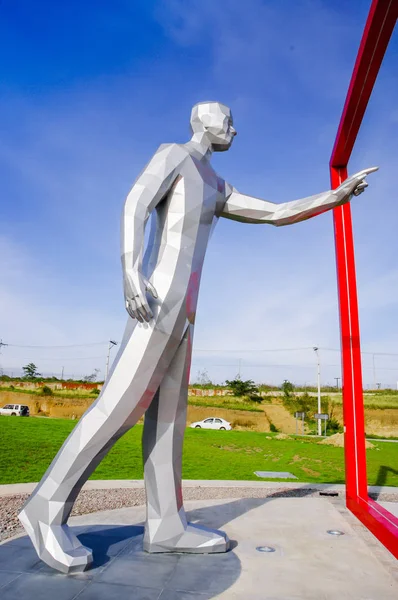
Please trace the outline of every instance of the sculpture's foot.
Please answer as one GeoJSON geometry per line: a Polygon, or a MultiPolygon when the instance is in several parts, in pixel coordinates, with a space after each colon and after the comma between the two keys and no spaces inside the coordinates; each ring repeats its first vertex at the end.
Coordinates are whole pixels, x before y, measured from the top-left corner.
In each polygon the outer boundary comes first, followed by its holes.
{"type": "Polygon", "coordinates": [[[164,553],[169,552],[192,553],[220,553],[227,552],[230,546],[230,542],[228,536],[224,532],[216,530],[208,529],[199,525],[188,524],[184,532],[174,537],[167,540],[160,541],[155,539],[152,543],[144,538],[144,550],[150,553],[164,553]]]}
{"type": "Polygon", "coordinates": [[[25,507],[18,516],[24,528],[31,540],[40,559],[53,568],[63,573],[70,573],[81,572],[87,569],[91,564],[93,560],[92,553],[90,549],[82,545],[78,539],[71,531],[67,525],[48,525],[33,518],[28,513],[27,507],[25,507]]]}

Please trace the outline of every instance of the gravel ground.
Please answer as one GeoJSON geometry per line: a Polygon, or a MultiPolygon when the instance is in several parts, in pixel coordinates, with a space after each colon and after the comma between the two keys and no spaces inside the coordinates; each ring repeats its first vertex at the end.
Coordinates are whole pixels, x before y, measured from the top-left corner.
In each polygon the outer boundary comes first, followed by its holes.
{"type": "MultiPolygon", "coordinates": [[[[116,489],[92,490],[85,490],[80,493],[73,508],[72,515],[81,515],[106,510],[137,506],[145,504],[145,489],[124,489],[118,488],[116,489]]],[[[198,500],[232,498],[300,497],[319,497],[319,490],[285,488],[281,486],[280,488],[266,489],[268,488],[221,487],[217,488],[201,487],[194,488],[190,487],[184,488],[184,500],[198,500]]],[[[23,532],[17,517],[19,510],[30,494],[20,494],[9,496],[3,496],[0,500],[0,542],[23,532]]],[[[378,496],[377,500],[391,502],[398,502],[398,490],[397,493],[389,494],[385,493],[378,496]]],[[[329,498],[325,496],[325,501],[329,498]]]]}

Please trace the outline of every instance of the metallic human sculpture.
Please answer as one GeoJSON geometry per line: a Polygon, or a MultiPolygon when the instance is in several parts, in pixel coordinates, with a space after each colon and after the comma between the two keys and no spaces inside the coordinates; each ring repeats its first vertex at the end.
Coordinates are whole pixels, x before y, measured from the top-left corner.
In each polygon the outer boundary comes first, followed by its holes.
{"type": "Polygon", "coordinates": [[[66,524],[75,500],[84,483],[116,441],[145,414],[143,441],[147,511],[143,548],[149,552],[226,552],[230,543],[225,533],[187,523],[182,500],[181,468],[194,323],[202,267],[211,230],[220,216],[248,223],[262,223],[280,226],[302,221],[346,202],[366,188],[365,176],[377,169],[367,169],[349,178],[336,190],[279,205],[240,193],[216,174],[210,163],[212,151],[228,151],[236,134],[230,109],[219,102],[202,102],[193,107],[191,118],[192,138],[185,144],[166,144],[161,146],[136,181],[125,202],[122,224],[122,255],[125,303],[129,316],[121,347],[100,395],[94,404],[88,409],[63,445],[19,516],[40,558],[52,567],[62,572],[83,571],[93,562],[91,550],[83,546],[66,524]],[[156,215],[145,257],[143,257],[145,224],[154,210],[156,215]]]}

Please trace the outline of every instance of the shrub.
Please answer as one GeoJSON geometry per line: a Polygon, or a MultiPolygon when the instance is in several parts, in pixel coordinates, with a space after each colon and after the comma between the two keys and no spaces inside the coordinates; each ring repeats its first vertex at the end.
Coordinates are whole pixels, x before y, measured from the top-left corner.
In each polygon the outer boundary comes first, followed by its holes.
{"type": "Polygon", "coordinates": [[[279,431],[277,427],[275,426],[273,422],[270,422],[270,431],[276,433],[280,432],[279,431]]]}
{"type": "MultiPolygon", "coordinates": [[[[314,415],[317,411],[317,396],[311,396],[306,392],[299,396],[285,394],[283,398],[283,404],[286,409],[292,414],[296,412],[305,412],[306,414],[305,421],[307,422],[312,420],[314,415]]],[[[323,397],[322,401],[323,403],[327,400],[323,397]]]]}
{"type": "Polygon", "coordinates": [[[250,394],[247,396],[248,400],[259,403],[263,402],[262,401],[262,397],[256,394],[250,394]]]}
{"type": "Polygon", "coordinates": [[[332,418],[327,421],[327,425],[326,432],[332,434],[337,433],[341,433],[343,432],[343,428],[337,419],[333,418],[332,418]]]}
{"type": "Polygon", "coordinates": [[[43,386],[42,391],[41,389],[41,394],[48,396],[53,395],[53,390],[48,386],[43,386]]]}
{"type": "Polygon", "coordinates": [[[93,388],[90,392],[90,394],[98,396],[100,394],[100,390],[97,388],[93,388]]]}

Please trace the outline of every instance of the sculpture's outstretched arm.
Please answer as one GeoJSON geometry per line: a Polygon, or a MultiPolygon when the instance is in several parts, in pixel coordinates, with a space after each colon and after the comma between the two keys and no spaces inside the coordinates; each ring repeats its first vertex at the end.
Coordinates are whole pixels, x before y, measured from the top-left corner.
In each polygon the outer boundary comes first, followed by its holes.
{"type": "Polygon", "coordinates": [[[151,213],[168,192],[178,176],[180,166],[186,155],[181,147],[176,144],[165,144],[160,146],[156,153],[137,179],[126,199],[122,216],[121,239],[121,255],[123,270],[125,303],[127,311],[131,317],[135,318],[141,322],[151,320],[152,314],[146,296],[147,290],[156,298],[157,294],[151,283],[142,275],[142,262],[144,243],[145,226],[151,213]]]}
{"type": "Polygon", "coordinates": [[[364,180],[368,174],[376,171],[378,167],[372,167],[364,170],[347,179],[337,188],[320,194],[297,200],[279,204],[275,204],[261,199],[242,194],[226,183],[227,199],[221,216],[238,221],[250,223],[266,223],[278,226],[288,225],[308,219],[349,201],[353,195],[358,195],[363,192],[367,184],[364,180]]]}

